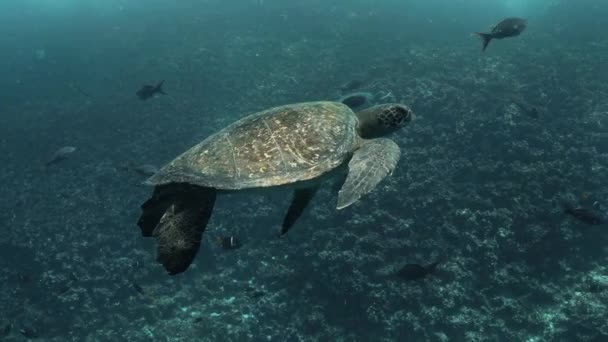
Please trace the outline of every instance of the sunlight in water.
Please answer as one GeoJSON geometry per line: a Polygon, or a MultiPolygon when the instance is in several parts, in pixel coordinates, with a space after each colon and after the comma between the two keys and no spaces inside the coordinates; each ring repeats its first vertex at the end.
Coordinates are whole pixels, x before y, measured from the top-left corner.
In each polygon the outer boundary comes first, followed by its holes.
{"type": "Polygon", "coordinates": [[[504,5],[508,13],[513,15],[517,15],[519,16],[527,12],[528,8],[529,10],[530,0],[507,0],[504,5]]]}

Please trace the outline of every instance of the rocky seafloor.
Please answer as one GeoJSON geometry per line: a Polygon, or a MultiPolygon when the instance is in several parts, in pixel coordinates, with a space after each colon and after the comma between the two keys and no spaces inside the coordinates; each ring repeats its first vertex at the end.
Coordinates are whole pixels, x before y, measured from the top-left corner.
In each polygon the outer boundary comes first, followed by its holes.
{"type": "Polygon", "coordinates": [[[2,118],[0,146],[2,153],[0,216],[4,233],[0,237],[0,332],[2,340],[89,341],[599,341],[608,340],[608,227],[588,226],[563,214],[561,203],[577,203],[604,213],[607,206],[608,148],[608,45],[544,43],[543,48],[532,48],[539,35],[494,45],[482,56],[475,40],[445,46],[394,44],[389,52],[348,58],[356,46],[306,38],[288,43],[243,34],[226,42],[222,50],[205,50],[200,57],[179,56],[158,68],[176,76],[165,83],[170,95],[143,103],[131,98],[129,87],[117,101],[113,93],[96,92],[88,99],[75,93],[59,98],[42,98],[9,107],[2,118]],[[135,223],[150,189],[139,185],[144,178],[128,166],[147,163],[160,165],[209,134],[241,116],[275,105],[310,100],[340,98],[345,82],[361,80],[356,90],[373,94],[375,102],[401,102],[410,105],[417,115],[411,125],[393,136],[403,151],[397,170],[372,193],[344,211],[335,211],[336,191],[333,185],[319,192],[307,212],[283,240],[276,237],[290,193],[224,195],[219,199],[198,256],[188,272],[171,278],[155,261],[153,240],[143,239],[135,223]],[[406,282],[392,275],[404,263],[428,263],[441,260],[437,273],[420,281],[406,282]],[[42,164],[55,149],[68,144],[79,148],[66,161],[45,169],[42,164]],[[216,236],[235,234],[243,241],[243,248],[225,252],[213,243],[216,236]],[[188,85],[196,68],[206,68],[207,89],[199,95],[188,85]]]}

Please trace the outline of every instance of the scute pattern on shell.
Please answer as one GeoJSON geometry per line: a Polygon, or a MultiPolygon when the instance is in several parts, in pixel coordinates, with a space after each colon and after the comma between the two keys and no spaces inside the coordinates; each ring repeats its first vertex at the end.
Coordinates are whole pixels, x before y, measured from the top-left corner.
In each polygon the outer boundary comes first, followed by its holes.
{"type": "Polygon", "coordinates": [[[174,182],[187,183],[223,189],[237,189],[280,185],[315,178],[343,163],[353,148],[356,137],[357,118],[347,106],[336,102],[312,102],[281,106],[253,114],[238,121],[206,139],[178,157],[150,179],[149,183],[156,185],[174,182]]]}

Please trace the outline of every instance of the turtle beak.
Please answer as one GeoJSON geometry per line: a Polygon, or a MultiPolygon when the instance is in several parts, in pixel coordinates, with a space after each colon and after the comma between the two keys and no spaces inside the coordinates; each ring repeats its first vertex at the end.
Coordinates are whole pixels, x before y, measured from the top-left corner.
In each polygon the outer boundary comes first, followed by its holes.
{"type": "Polygon", "coordinates": [[[401,126],[405,126],[409,124],[413,119],[414,117],[414,113],[408,106],[404,105],[399,105],[399,109],[403,111],[404,115],[404,116],[401,122],[401,126]]]}

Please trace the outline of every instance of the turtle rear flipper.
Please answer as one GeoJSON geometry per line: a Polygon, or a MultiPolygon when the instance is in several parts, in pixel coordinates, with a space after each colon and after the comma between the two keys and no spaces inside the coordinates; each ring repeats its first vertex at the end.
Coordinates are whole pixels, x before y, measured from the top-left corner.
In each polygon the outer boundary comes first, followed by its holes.
{"type": "Polygon", "coordinates": [[[207,189],[203,193],[194,195],[188,194],[180,197],[173,202],[164,214],[152,234],[156,238],[158,243],[157,250],[157,261],[163,265],[170,275],[174,275],[185,271],[189,266],[198,252],[200,245],[203,233],[211,216],[216,197],[216,191],[213,189],[207,189]]]}
{"type": "Polygon", "coordinates": [[[287,213],[284,219],[280,233],[280,237],[281,236],[285,235],[301,215],[308,204],[315,194],[318,189],[318,186],[314,186],[312,187],[299,189],[295,189],[293,198],[287,213]]]}
{"type": "Polygon", "coordinates": [[[142,232],[142,236],[148,237],[152,235],[154,230],[167,210],[171,204],[171,202],[168,198],[163,199],[159,199],[152,197],[141,205],[142,213],[137,223],[140,228],[142,232]]]}
{"type": "Polygon", "coordinates": [[[374,189],[378,183],[393,171],[400,157],[400,149],[392,140],[384,138],[378,138],[364,141],[360,148],[356,150],[348,165],[349,167],[349,172],[345,182],[339,192],[338,199],[337,209],[342,209],[347,207],[358,200],[363,195],[368,193],[374,189]]]}
{"type": "Polygon", "coordinates": [[[179,192],[183,190],[183,186],[173,185],[163,185],[155,187],[155,188],[151,198],[141,205],[142,213],[137,223],[141,230],[143,236],[147,237],[152,236],[154,230],[167,210],[175,199],[179,196],[179,192]]]}

